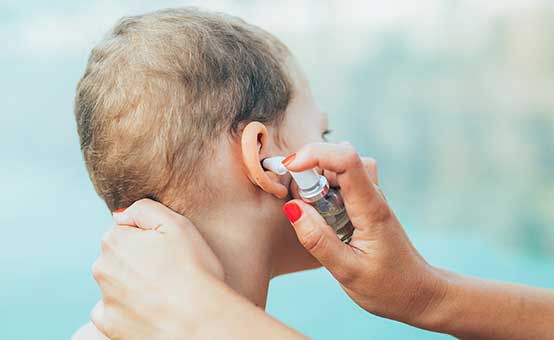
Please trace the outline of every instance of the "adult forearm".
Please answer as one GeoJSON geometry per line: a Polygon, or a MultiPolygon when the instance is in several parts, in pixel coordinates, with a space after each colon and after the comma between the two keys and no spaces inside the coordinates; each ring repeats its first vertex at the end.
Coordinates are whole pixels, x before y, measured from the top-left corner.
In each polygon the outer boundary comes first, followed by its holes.
{"type": "Polygon", "coordinates": [[[550,290],[467,277],[442,270],[438,270],[446,285],[441,299],[429,313],[425,327],[434,331],[450,334],[463,340],[484,339],[520,340],[549,339],[554,338],[554,291],[550,290]]]}
{"type": "Polygon", "coordinates": [[[193,337],[199,339],[307,339],[304,336],[271,317],[262,310],[221,282],[214,282],[210,284],[212,293],[209,300],[205,304],[209,304],[207,311],[202,321],[197,322],[198,327],[193,337]]]}

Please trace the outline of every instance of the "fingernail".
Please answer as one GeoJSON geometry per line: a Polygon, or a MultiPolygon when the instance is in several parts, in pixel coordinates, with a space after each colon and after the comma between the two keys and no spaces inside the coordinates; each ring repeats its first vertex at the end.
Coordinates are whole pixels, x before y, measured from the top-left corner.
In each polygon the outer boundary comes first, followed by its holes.
{"type": "Polygon", "coordinates": [[[281,163],[285,166],[291,165],[290,164],[296,157],[296,153],[292,153],[284,159],[283,159],[281,163]]]}
{"type": "Polygon", "coordinates": [[[125,208],[121,208],[119,209],[118,209],[114,211],[113,210],[113,214],[117,214],[122,213],[127,209],[125,208]]]}
{"type": "Polygon", "coordinates": [[[302,211],[298,204],[294,202],[288,202],[283,206],[283,210],[286,216],[287,216],[291,223],[295,223],[302,215],[302,211]]]}

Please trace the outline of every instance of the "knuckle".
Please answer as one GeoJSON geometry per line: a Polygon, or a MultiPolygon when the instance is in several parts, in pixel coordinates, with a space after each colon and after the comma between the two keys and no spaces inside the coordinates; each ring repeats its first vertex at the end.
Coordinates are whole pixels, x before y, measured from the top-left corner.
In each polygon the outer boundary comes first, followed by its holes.
{"type": "Polygon", "coordinates": [[[339,143],[340,147],[341,145],[342,152],[347,154],[350,155],[355,155],[357,156],[358,154],[355,148],[352,144],[351,142],[347,141],[344,141],[339,143]]]}
{"type": "Polygon", "coordinates": [[[345,146],[344,153],[343,151],[345,165],[350,168],[354,167],[358,167],[362,165],[362,161],[358,153],[354,147],[350,144],[347,146],[345,146]]]}
{"type": "Polygon", "coordinates": [[[362,162],[365,168],[370,172],[376,172],[377,170],[377,162],[375,159],[368,157],[361,157],[362,162]]]}
{"type": "Polygon", "coordinates": [[[98,281],[103,280],[105,277],[105,273],[101,264],[99,260],[96,260],[93,264],[91,269],[93,277],[98,281]]]}

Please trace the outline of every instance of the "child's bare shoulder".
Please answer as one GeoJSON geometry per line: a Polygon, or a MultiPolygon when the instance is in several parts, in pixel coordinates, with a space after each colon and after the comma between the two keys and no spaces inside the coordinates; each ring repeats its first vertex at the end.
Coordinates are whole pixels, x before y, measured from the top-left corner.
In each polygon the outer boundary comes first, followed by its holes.
{"type": "Polygon", "coordinates": [[[90,322],[82,326],[76,331],[72,337],[72,340],[110,340],[105,336],[90,322]]]}

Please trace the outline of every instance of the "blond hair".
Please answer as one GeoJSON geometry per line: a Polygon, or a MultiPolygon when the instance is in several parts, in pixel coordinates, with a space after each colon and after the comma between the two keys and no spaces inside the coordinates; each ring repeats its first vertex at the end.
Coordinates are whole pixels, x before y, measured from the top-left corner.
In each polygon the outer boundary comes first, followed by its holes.
{"type": "Polygon", "coordinates": [[[122,18],[105,39],[92,50],[84,75],[78,84],[75,102],[75,114],[81,146],[88,172],[97,192],[105,201],[110,210],[126,207],[136,200],[147,197],[160,201],[183,213],[191,207],[176,198],[176,191],[185,196],[196,191],[202,169],[198,166],[212,151],[213,141],[223,134],[237,132],[243,123],[253,120],[274,123],[281,120],[291,97],[292,85],[286,67],[289,52],[285,45],[268,33],[235,17],[188,8],[162,10],[142,15],[122,18]]]}

